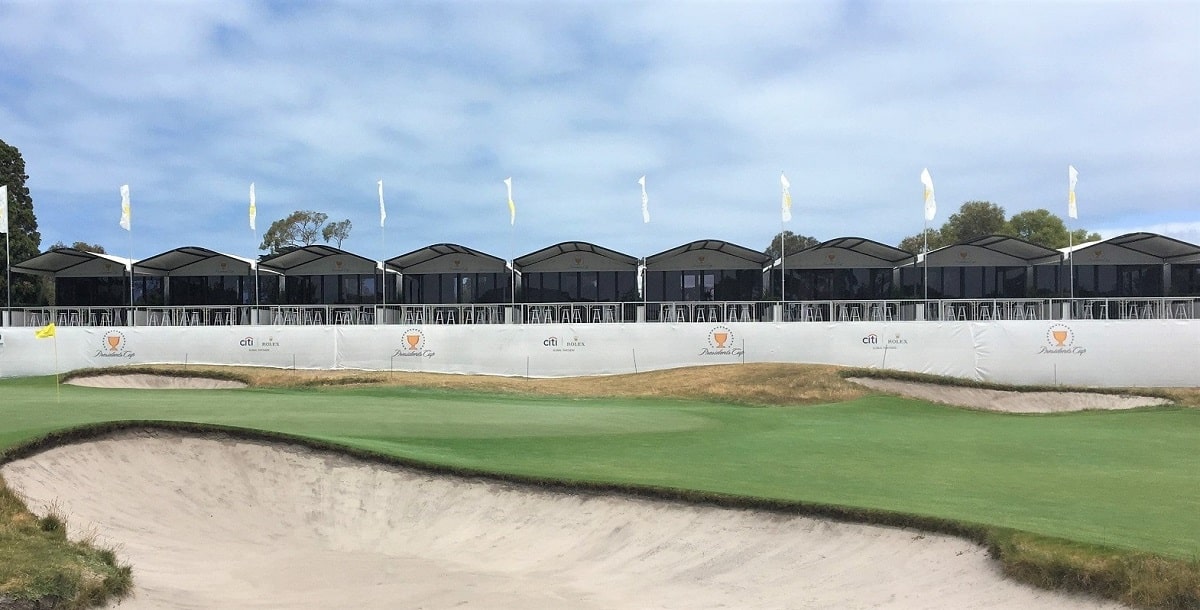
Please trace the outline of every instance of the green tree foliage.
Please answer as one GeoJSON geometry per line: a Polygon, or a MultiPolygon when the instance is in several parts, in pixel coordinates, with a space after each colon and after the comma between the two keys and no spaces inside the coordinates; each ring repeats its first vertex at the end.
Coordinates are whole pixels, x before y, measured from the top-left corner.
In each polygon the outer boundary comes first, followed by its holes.
{"type": "MultiPolygon", "coordinates": [[[[928,245],[931,250],[989,235],[1006,235],[1019,238],[1049,248],[1065,248],[1069,241],[1067,229],[1062,219],[1045,209],[1040,209],[1021,212],[1006,221],[1004,208],[994,203],[983,201],[968,201],[939,228],[927,228],[928,245]]],[[[898,244],[899,248],[916,253],[922,252],[923,242],[921,234],[906,237],[898,244]]],[[[1070,233],[1074,244],[1101,239],[1097,233],[1090,233],[1085,229],[1079,229],[1070,233]]]]}
{"type": "Polygon", "coordinates": [[[784,231],[776,235],[766,249],[765,253],[773,260],[779,257],[781,253],[793,254],[802,250],[820,243],[817,239],[813,237],[796,234],[790,231],[784,231]]]}
{"type": "Polygon", "coordinates": [[[985,201],[968,201],[963,204],[958,212],[952,214],[941,229],[943,238],[955,243],[1004,232],[1006,224],[1004,208],[996,204],[985,201]]]}
{"type": "MultiPolygon", "coordinates": [[[[8,208],[10,261],[5,258],[5,252],[0,248],[0,260],[8,270],[9,265],[20,263],[39,254],[41,239],[30,193],[24,184],[28,178],[25,172],[25,164],[18,149],[0,139],[0,184],[8,186],[8,208]]],[[[38,304],[41,287],[37,277],[24,274],[13,273],[11,293],[13,306],[33,305],[38,304]]],[[[8,292],[7,273],[0,273],[0,306],[6,306],[8,292]]]]}
{"type": "Polygon", "coordinates": [[[348,219],[337,222],[332,222],[326,225],[322,230],[322,236],[326,243],[336,240],[336,247],[340,248],[343,241],[348,238],[352,227],[352,222],[348,219]]]}
{"type": "Polygon", "coordinates": [[[309,210],[297,210],[286,217],[272,223],[265,234],[259,249],[274,255],[288,248],[312,245],[319,237],[323,237],[326,243],[336,239],[338,247],[350,235],[351,223],[348,219],[326,225],[328,214],[309,210]]]}
{"type": "Polygon", "coordinates": [[[71,248],[82,251],[100,254],[105,254],[106,250],[102,245],[89,243],[81,241],[77,241],[69,245],[60,241],[53,244],[49,249],[66,248],[71,248]]]}
{"type": "Polygon", "coordinates": [[[913,253],[921,253],[927,245],[930,251],[944,246],[950,243],[945,237],[940,229],[928,228],[925,232],[925,238],[920,234],[915,235],[904,238],[897,246],[901,249],[913,253]]]}

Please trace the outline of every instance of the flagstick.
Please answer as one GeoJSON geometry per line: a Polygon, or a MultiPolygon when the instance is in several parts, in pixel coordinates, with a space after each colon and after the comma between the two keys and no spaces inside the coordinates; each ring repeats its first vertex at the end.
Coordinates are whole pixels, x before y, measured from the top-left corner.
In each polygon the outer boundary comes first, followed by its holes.
{"type": "Polygon", "coordinates": [[[9,203],[6,186],[4,190],[5,195],[3,204],[5,207],[3,211],[3,216],[6,220],[5,232],[6,238],[6,283],[7,299],[6,310],[8,313],[9,319],[8,324],[13,324],[11,317],[12,312],[11,295],[11,263],[10,246],[11,224],[8,220],[10,215],[9,212],[9,203]]]}
{"type": "Polygon", "coordinates": [[[60,379],[57,346],[57,330],[52,338],[54,349],[56,383],[56,403],[61,403],[60,388],[60,379]]]}
{"type": "MultiPolygon", "coordinates": [[[[9,226],[5,233],[6,237],[6,279],[7,301],[6,311],[8,312],[9,320],[9,324],[12,324],[11,316],[12,312],[11,295],[11,266],[10,243],[9,237],[11,230],[9,226]]],[[[6,200],[3,205],[9,205],[6,200]]]]}

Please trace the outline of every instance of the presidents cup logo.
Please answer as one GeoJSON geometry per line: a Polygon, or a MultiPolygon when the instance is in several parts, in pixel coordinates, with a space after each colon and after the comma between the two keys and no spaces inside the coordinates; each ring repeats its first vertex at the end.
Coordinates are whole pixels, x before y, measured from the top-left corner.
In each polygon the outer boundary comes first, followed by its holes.
{"type": "Polygon", "coordinates": [[[126,337],[120,330],[110,330],[103,335],[101,339],[101,348],[96,352],[95,357],[100,358],[117,358],[130,359],[135,353],[126,349],[126,337]]]}
{"type": "Polygon", "coordinates": [[[712,328],[709,332],[707,338],[708,346],[703,348],[699,354],[703,356],[738,356],[742,355],[743,351],[740,347],[734,347],[734,333],[728,328],[724,326],[718,326],[712,328]]]}
{"type": "Polygon", "coordinates": [[[1086,348],[1076,344],[1076,336],[1070,327],[1063,324],[1053,324],[1047,329],[1045,342],[1039,349],[1038,354],[1070,354],[1081,355],[1087,352],[1086,348]]]}
{"type": "Polygon", "coordinates": [[[421,357],[432,358],[435,354],[435,352],[426,348],[426,339],[424,334],[420,329],[414,328],[409,328],[402,335],[403,341],[403,345],[393,353],[392,357],[421,357]]]}

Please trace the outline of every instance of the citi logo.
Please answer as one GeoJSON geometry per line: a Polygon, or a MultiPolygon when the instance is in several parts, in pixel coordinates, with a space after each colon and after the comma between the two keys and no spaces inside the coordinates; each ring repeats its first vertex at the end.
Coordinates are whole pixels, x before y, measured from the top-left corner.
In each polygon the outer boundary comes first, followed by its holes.
{"type": "Polygon", "coordinates": [[[543,345],[547,347],[554,347],[558,346],[558,339],[555,337],[551,337],[543,340],[543,345]]]}
{"type": "Polygon", "coordinates": [[[254,339],[250,337],[246,337],[239,342],[239,345],[245,347],[252,347],[255,343],[254,339]]]}
{"type": "Polygon", "coordinates": [[[862,338],[862,343],[870,345],[878,344],[879,342],[878,336],[874,334],[870,334],[862,338]]]}

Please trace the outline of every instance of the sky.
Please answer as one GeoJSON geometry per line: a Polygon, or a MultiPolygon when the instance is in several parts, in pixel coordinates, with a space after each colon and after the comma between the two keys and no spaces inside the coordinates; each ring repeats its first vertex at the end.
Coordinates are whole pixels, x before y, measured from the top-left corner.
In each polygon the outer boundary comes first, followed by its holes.
{"type": "Polygon", "coordinates": [[[1067,165],[1076,167],[1079,218],[1068,225],[1109,236],[1148,230],[1200,244],[1200,2],[676,1],[241,2],[0,0],[0,139],[21,150],[44,248],[57,241],[98,243],[114,254],[144,258],[189,244],[254,257],[267,226],[295,210],[315,210],[354,224],[342,248],[379,261],[437,243],[458,243],[508,260],[563,241],[587,241],[640,258],[703,238],[763,249],[782,228],[820,240],[857,235],[892,245],[923,229],[922,168],[933,176],[940,225],[967,200],[990,200],[1011,214],[1043,207],[1067,219],[1067,165]],[[121,184],[131,185],[132,232],[119,227],[121,184]],[[781,172],[791,182],[792,221],[781,222],[781,172]],[[517,212],[511,226],[503,180],[511,176],[517,212]],[[645,174],[651,222],[643,223],[639,178],[645,174]],[[256,186],[257,233],[248,224],[250,183],[256,186]],[[383,180],[387,220],[381,229],[377,185],[383,180]]]}

